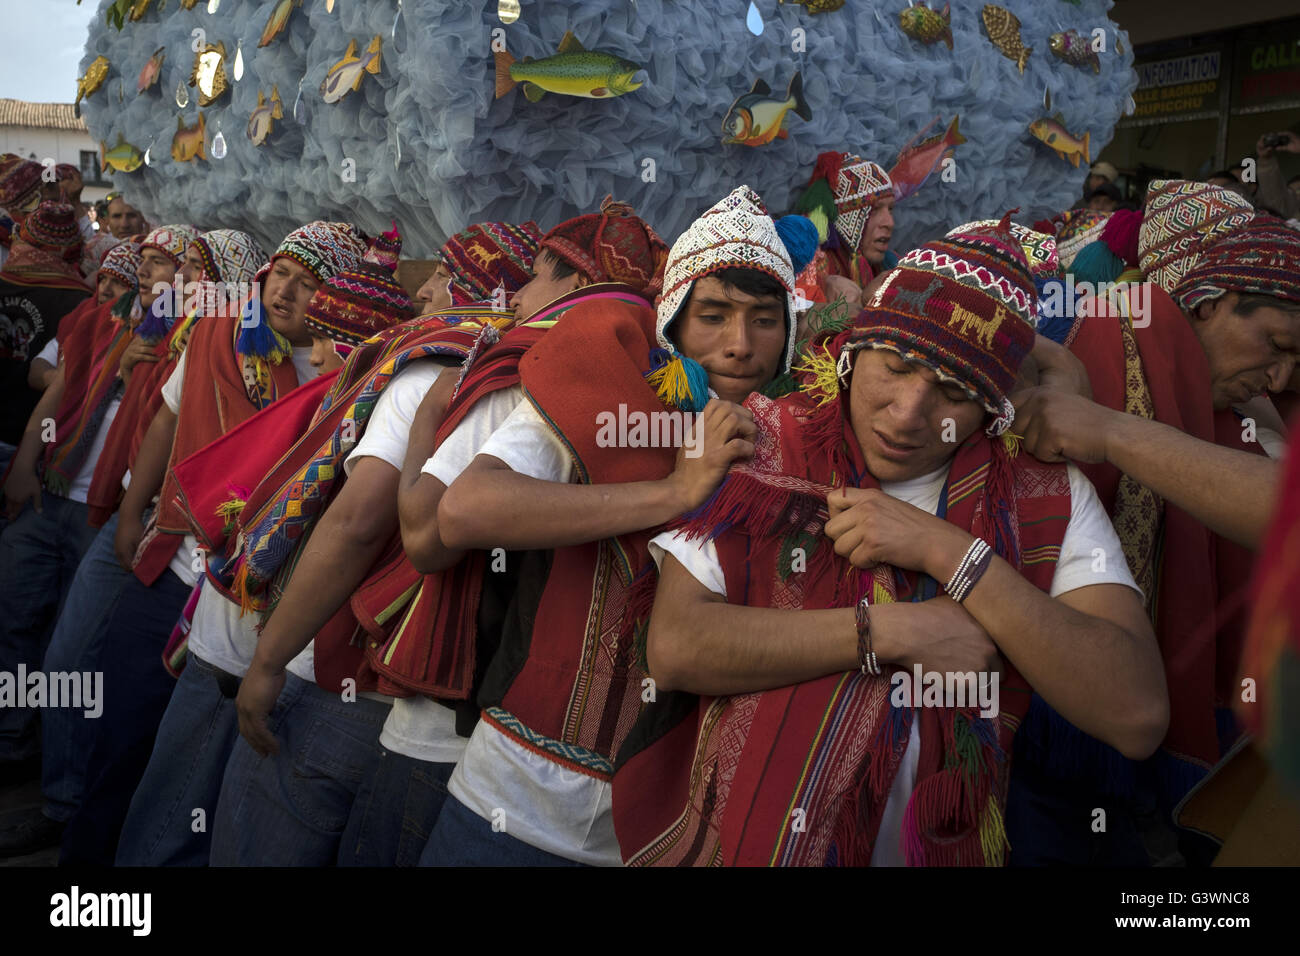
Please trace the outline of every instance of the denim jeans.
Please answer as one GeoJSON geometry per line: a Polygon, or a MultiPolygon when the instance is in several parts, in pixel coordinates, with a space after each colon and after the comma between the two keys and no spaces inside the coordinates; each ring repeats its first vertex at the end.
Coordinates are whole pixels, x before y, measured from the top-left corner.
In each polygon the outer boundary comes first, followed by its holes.
{"type": "Polygon", "coordinates": [[[238,720],[233,698],[224,697],[217,684],[218,669],[191,652],[170,700],[157,735],[147,769],[132,798],[115,858],[117,866],[206,866],[209,860],[211,827],[225,768],[238,735],[238,720]]]}
{"type": "Polygon", "coordinates": [[[98,720],[86,768],[86,792],[81,806],[70,819],[63,840],[60,863],[86,863],[111,866],[115,858],[119,836],[132,797],[147,767],[158,728],[176,683],[164,666],[160,655],[191,591],[174,573],[166,570],[150,588],[133,576],[126,583],[112,613],[100,654],[104,693],[104,713],[98,720]]]}
{"type": "MultiPolygon", "coordinates": [[[[42,513],[38,515],[29,503],[0,536],[0,642],[0,670],[16,674],[20,664],[29,672],[39,671],[55,621],[79,564],[96,533],[87,523],[87,505],[44,491],[42,493],[42,513]]],[[[8,707],[0,709],[0,761],[24,759],[38,753],[40,746],[35,709],[8,707]]]]}
{"type": "Polygon", "coordinates": [[[417,865],[447,795],[447,783],[456,765],[452,763],[433,763],[390,751],[380,745],[377,762],[363,782],[342,839],[338,862],[340,866],[405,867],[417,865]]]}
{"type": "MultiPolygon", "coordinates": [[[[132,575],[118,563],[113,549],[118,517],[114,514],[95,537],[78,567],[52,635],[43,665],[45,672],[72,672],[91,673],[98,670],[99,653],[116,599],[132,575]]],[[[66,823],[80,804],[85,790],[85,768],[97,723],[85,718],[83,711],[49,707],[42,713],[42,788],[45,816],[66,823]]]]}
{"type": "Polygon", "coordinates": [[[391,706],[368,698],[346,701],[290,673],[272,715],[272,729],[279,741],[278,754],[260,758],[242,738],[236,741],[224,778],[213,825],[211,856],[212,866],[327,866],[335,864],[358,790],[379,756],[378,738],[391,706]]]}
{"type": "Polygon", "coordinates": [[[586,865],[550,853],[523,842],[503,831],[494,832],[491,822],[479,816],[454,797],[448,796],[419,861],[419,866],[460,867],[577,867],[586,865]]]}

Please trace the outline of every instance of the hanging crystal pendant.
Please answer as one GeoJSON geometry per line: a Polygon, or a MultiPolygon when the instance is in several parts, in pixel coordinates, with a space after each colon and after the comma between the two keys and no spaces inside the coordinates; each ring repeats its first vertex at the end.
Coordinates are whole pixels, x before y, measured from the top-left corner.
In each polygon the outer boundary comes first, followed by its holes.
{"type": "Polygon", "coordinates": [[[519,0],[498,0],[498,15],[499,19],[502,23],[509,24],[516,22],[519,18],[520,14],[520,5],[519,0]]]}
{"type": "Polygon", "coordinates": [[[402,0],[397,0],[397,9],[390,34],[390,39],[395,41],[397,27],[402,15],[402,0]]]}
{"type": "Polygon", "coordinates": [[[207,11],[210,15],[216,13],[220,5],[221,0],[209,0],[207,7],[207,11]]]}
{"type": "Polygon", "coordinates": [[[326,5],[327,13],[332,13],[334,8],[335,0],[326,0],[326,5]]]}
{"type": "Polygon", "coordinates": [[[292,115],[294,120],[301,125],[306,123],[307,117],[305,104],[303,100],[302,88],[305,77],[299,82],[298,93],[292,111],[292,115]]]}
{"type": "Polygon", "coordinates": [[[233,77],[235,81],[241,80],[244,72],[244,61],[242,55],[242,39],[238,45],[233,67],[233,77]]]}
{"type": "Polygon", "coordinates": [[[212,158],[219,160],[224,159],[227,154],[227,144],[219,125],[211,144],[211,152],[212,158]]]}
{"type": "Polygon", "coordinates": [[[400,168],[401,155],[400,128],[394,132],[396,146],[395,169],[400,168]]]}
{"type": "Polygon", "coordinates": [[[148,166],[152,166],[151,151],[151,145],[145,152],[143,157],[143,161],[144,165],[148,166]]]}
{"type": "Polygon", "coordinates": [[[175,95],[175,101],[179,109],[183,109],[189,104],[189,95],[183,78],[178,83],[175,95]]]}
{"type": "Polygon", "coordinates": [[[746,24],[751,33],[756,36],[761,35],[764,29],[764,23],[755,3],[751,0],[748,9],[746,19],[746,24]]]}

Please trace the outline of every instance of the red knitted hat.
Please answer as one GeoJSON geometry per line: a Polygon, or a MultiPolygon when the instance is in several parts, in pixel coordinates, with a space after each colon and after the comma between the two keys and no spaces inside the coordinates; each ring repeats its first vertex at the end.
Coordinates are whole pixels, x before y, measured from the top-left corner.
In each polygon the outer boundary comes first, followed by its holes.
{"type": "Polygon", "coordinates": [[[843,342],[843,355],[862,348],[884,348],[931,369],[941,380],[959,385],[995,418],[987,431],[996,436],[1009,426],[1015,414],[1008,398],[1023,360],[1033,345],[1036,290],[1023,249],[1010,230],[1009,212],[999,225],[963,227],[908,253],[887,275],[843,342]]]}
{"type": "Polygon", "coordinates": [[[661,290],[669,248],[648,224],[636,216],[632,207],[607,196],[603,202],[599,213],[582,216],[560,223],[543,237],[540,246],[550,251],[594,282],[618,282],[628,285],[652,301],[661,290]]]}
{"type": "Polygon", "coordinates": [[[28,212],[39,201],[42,167],[39,163],[8,154],[5,158],[6,162],[0,162],[0,207],[8,210],[11,214],[28,212]]]}
{"type": "Polygon", "coordinates": [[[335,341],[360,344],[374,335],[415,315],[415,306],[389,270],[368,262],[361,262],[356,269],[333,274],[317,291],[306,309],[306,324],[310,329],[335,341]]]}
{"type": "Polygon", "coordinates": [[[24,221],[18,231],[19,238],[33,246],[57,255],[70,262],[80,259],[83,244],[74,208],[68,204],[49,201],[41,203],[24,221]]]}

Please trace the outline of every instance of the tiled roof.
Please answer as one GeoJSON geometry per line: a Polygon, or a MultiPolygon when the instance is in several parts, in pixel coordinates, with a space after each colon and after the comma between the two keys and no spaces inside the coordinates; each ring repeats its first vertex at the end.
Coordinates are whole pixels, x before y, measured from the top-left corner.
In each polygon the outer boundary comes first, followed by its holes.
{"type": "Polygon", "coordinates": [[[86,131],[85,123],[74,115],[74,104],[58,103],[34,103],[0,97],[0,126],[14,126],[34,128],[86,131]]]}

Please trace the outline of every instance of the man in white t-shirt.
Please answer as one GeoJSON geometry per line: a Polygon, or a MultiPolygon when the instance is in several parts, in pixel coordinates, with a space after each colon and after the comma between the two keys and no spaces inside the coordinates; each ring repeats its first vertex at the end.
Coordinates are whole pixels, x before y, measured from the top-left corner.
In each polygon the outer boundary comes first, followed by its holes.
{"type": "Polygon", "coordinates": [[[662,571],[646,647],[655,693],[619,762],[613,802],[619,841],[628,864],[933,865],[1005,863],[999,810],[1006,800],[997,744],[1008,745],[1028,683],[1078,725],[1134,757],[1148,755],[1157,745],[1168,719],[1168,702],[1154,638],[1109,522],[1087,480],[1075,470],[1011,456],[1001,436],[1015,415],[1006,396],[1031,345],[1034,286],[1020,245],[1005,228],[964,227],[903,257],[848,331],[829,344],[810,391],[779,402],[750,401],[762,435],[753,465],[733,471],[710,507],[652,543],[662,571]],[[934,797],[946,771],[967,780],[969,805],[949,814],[934,797]],[[980,701],[920,693],[922,684],[968,674],[980,701]],[[703,696],[689,708],[667,690],[703,696]],[[1002,658],[1024,676],[1003,674],[1002,658]]]}
{"type": "Polygon", "coordinates": [[[313,338],[305,324],[305,309],[318,287],[335,273],[358,264],[366,243],[353,226],[315,221],[290,233],[255,278],[256,294],[246,302],[197,322],[173,375],[163,387],[163,401],[136,455],[130,483],[121,503],[114,547],[121,563],[135,572],[117,599],[101,653],[105,674],[105,708],[87,766],[87,790],[84,802],[64,833],[62,860],[112,864],[127,808],[149,760],[154,737],[175,683],[160,663],[162,650],[203,568],[203,560],[178,502],[174,465],[322,370],[312,364],[313,338]],[[146,530],[141,517],[156,493],[159,501],[146,530]],[[253,384],[245,384],[244,369],[255,369],[253,384]]]}
{"type": "MultiPolygon", "coordinates": [[[[219,666],[243,677],[236,703],[242,739],[236,741],[223,779],[214,826],[211,860],[214,865],[329,865],[352,858],[350,844],[402,839],[402,823],[435,814],[442,794],[436,767],[430,775],[407,773],[379,745],[395,699],[367,689],[378,683],[364,674],[351,598],[389,548],[397,533],[397,485],[417,409],[436,382],[443,381],[442,402],[479,337],[492,334],[491,322],[506,318],[481,307],[447,310],[420,323],[408,323],[416,308],[390,275],[342,276],[333,301],[312,309],[308,324],[359,348],[344,374],[354,383],[323,415],[339,439],[338,452],[326,467],[345,471],[347,482],[311,491],[324,514],[306,530],[304,544],[275,559],[291,572],[260,636],[227,653],[219,666]],[[398,800],[397,819],[371,818],[369,800],[354,799],[377,772],[395,791],[381,796],[398,800]],[[315,753],[328,751],[330,759],[310,781],[301,780],[299,767],[315,753]],[[367,418],[358,412],[375,387],[382,388],[367,418]],[[401,327],[364,345],[376,333],[401,321],[401,327]],[[365,833],[346,834],[364,825],[365,833]]],[[[450,709],[420,696],[403,705],[403,712],[428,716],[433,730],[415,753],[453,762],[463,747],[450,709]]],[[[265,579],[271,573],[259,563],[270,551],[256,518],[250,518],[240,559],[265,579]]],[[[489,223],[477,232],[485,257],[507,255],[486,237],[508,232],[531,261],[535,240],[507,225],[489,223]]],[[[523,270],[501,268],[488,288],[473,284],[480,299],[499,287],[515,290],[523,270]]],[[[268,475],[279,508],[289,495],[268,475]]],[[[313,432],[304,441],[313,454],[320,445],[313,432]]],[[[249,507],[260,507],[260,492],[255,489],[249,507]]],[[[319,460],[301,467],[323,470],[319,460]]],[[[455,275],[458,293],[466,277],[455,275]]],[[[297,466],[298,448],[289,453],[297,466]]]]}
{"type": "Polygon", "coordinates": [[[750,454],[753,422],[736,404],[789,367],[795,338],[792,259],[776,227],[751,189],[742,186],[699,218],[671,249],[657,316],[636,306],[572,315],[530,353],[522,373],[529,400],[514,410],[458,478],[442,446],[424,467],[426,474],[450,485],[437,511],[437,532],[445,548],[553,549],[547,568],[522,583],[478,698],[485,711],[449,784],[449,797],[420,862],[429,865],[618,865],[609,811],[611,757],[640,705],[640,673],[634,641],[621,622],[635,611],[628,579],[649,563],[645,532],[705,502],[732,461],[750,454]],[[678,451],[615,435],[614,419],[678,415],[667,398],[703,414],[690,441],[678,451]],[[651,344],[663,350],[661,367],[652,372],[641,364],[651,344]]]}

